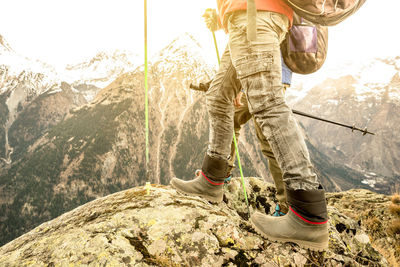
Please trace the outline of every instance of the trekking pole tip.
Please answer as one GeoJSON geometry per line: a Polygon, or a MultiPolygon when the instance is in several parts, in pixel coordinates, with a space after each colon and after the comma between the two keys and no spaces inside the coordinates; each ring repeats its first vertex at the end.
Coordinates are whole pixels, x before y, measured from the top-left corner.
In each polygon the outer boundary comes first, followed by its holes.
{"type": "Polygon", "coordinates": [[[363,134],[364,135],[368,134],[375,135],[375,133],[371,132],[368,131],[366,127],[363,134]]]}
{"type": "Polygon", "coordinates": [[[150,195],[150,191],[152,188],[151,184],[149,183],[151,182],[146,182],[145,187],[144,187],[146,191],[146,194],[147,196],[150,195]]]}
{"type": "Polygon", "coordinates": [[[363,136],[365,136],[368,132],[366,127],[363,131],[363,136]]]}

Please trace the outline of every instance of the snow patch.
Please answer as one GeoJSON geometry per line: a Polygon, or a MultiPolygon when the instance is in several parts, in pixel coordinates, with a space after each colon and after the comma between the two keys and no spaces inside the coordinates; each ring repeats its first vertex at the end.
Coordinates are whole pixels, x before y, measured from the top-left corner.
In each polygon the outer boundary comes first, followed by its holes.
{"type": "Polygon", "coordinates": [[[375,60],[369,64],[364,67],[360,68],[359,73],[359,82],[363,84],[385,85],[389,83],[393,77],[398,71],[395,66],[384,63],[385,62],[375,60]]]}
{"type": "Polygon", "coordinates": [[[316,105],[312,105],[311,109],[314,110],[318,110],[322,107],[321,106],[320,104],[316,105]]]}
{"type": "Polygon", "coordinates": [[[333,105],[337,106],[339,102],[338,100],[330,99],[326,101],[330,104],[334,104],[333,105]]]}
{"type": "Polygon", "coordinates": [[[376,181],[371,179],[365,179],[361,181],[362,184],[366,184],[372,188],[374,188],[376,183],[376,181]]]}
{"type": "Polygon", "coordinates": [[[138,55],[137,55],[125,50],[120,50],[116,49],[115,51],[104,51],[97,54],[93,57],[85,60],[79,63],[66,65],[65,69],[58,70],[62,79],[69,83],[73,83],[79,81],[79,83],[85,83],[95,85],[96,87],[103,88],[110,84],[111,82],[124,73],[135,70],[142,62],[138,55]]]}
{"type": "Polygon", "coordinates": [[[63,91],[61,90],[63,89],[60,88],[50,91],[47,92],[48,95],[55,94],[63,91]]]}
{"type": "MultiPolygon", "coordinates": [[[[378,102],[383,97],[388,85],[390,85],[389,96],[390,101],[400,101],[400,84],[391,82],[396,75],[400,76],[400,56],[395,58],[379,59],[367,59],[355,62],[349,61],[336,66],[328,65],[323,66],[320,70],[312,74],[306,75],[302,75],[294,74],[292,86],[286,93],[291,104],[297,103],[304,99],[310,91],[317,86],[322,84],[328,79],[336,80],[346,76],[350,77],[355,80],[351,85],[354,89],[354,97],[359,102],[364,102],[371,98],[375,98],[378,102]]],[[[333,95],[337,95],[337,87],[321,86],[320,90],[326,91],[333,95]]],[[[329,99],[328,103],[336,104],[329,99]]]]}

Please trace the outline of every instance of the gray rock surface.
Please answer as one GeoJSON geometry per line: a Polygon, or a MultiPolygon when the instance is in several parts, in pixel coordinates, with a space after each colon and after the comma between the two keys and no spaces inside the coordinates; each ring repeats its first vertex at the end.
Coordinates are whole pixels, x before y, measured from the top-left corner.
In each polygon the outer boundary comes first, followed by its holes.
{"type": "MultiPolygon", "coordinates": [[[[390,225],[395,221],[396,217],[388,211],[391,203],[389,196],[374,193],[368,190],[358,189],[353,189],[345,192],[331,193],[327,195],[328,205],[332,206],[338,209],[340,213],[344,214],[357,221],[360,226],[365,229],[371,242],[376,250],[380,252],[388,261],[390,266],[400,267],[400,234],[395,235],[388,230],[390,225]]],[[[356,235],[355,238],[362,242],[367,242],[367,236],[363,235],[356,235]]]]}
{"type": "MultiPolygon", "coordinates": [[[[0,248],[0,266],[305,266],[388,266],[386,259],[373,248],[366,233],[355,220],[341,213],[335,207],[329,207],[330,225],[330,234],[329,251],[322,253],[310,252],[290,243],[282,244],[272,243],[255,233],[247,220],[248,216],[240,179],[235,177],[225,188],[224,202],[214,205],[198,197],[191,197],[180,194],[168,186],[153,186],[148,195],[145,187],[137,187],[94,200],[36,228],[0,248]]],[[[275,190],[273,186],[257,178],[245,178],[251,213],[256,209],[271,214],[275,208],[275,190]]]]}

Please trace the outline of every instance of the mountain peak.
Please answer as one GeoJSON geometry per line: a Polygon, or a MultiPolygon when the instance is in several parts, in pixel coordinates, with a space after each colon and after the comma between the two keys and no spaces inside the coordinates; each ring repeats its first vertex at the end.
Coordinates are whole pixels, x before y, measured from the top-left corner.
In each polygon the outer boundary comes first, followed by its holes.
{"type": "Polygon", "coordinates": [[[177,48],[187,47],[188,48],[201,48],[201,46],[199,42],[190,34],[186,32],[185,32],[174,39],[165,49],[168,49],[172,47],[177,48]]]}
{"type": "Polygon", "coordinates": [[[117,62],[119,62],[119,64],[125,64],[130,67],[130,66],[139,64],[138,57],[139,56],[133,54],[128,51],[116,49],[117,50],[107,51],[101,51],[96,54],[92,57],[82,61],[82,62],[74,64],[69,64],[66,66],[66,70],[73,70],[87,68],[103,61],[103,62],[107,60],[117,62]]]}
{"type": "Polygon", "coordinates": [[[181,59],[187,59],[188,56],[193,57],[202,56],[200,57],[205,57],[202,47],[199,43],[193,36],[188,33],[184,33],[175,38],[172,42],[160,51],[154,58],[158,61],[162,60],[181,59]]]}
{"type": "Polygon", "coordinates": [[[155,65],[160,67],[159,71],[163,70],[166,71],[177,67],[185,69],[186,68],[190,68],[194,66],[201,66],[203,69],[203,74],[208,70],[215,68],[215,58],[210,59],[210,55],[206,51],[193,36],[188,33],[184,33],[176,38],[168,45],[159,52],[152,57],[151,62],[155,65]]]}
{"type": "Polygon", "coordinates": [[[134,70],[141,62],[139,60],[139,56],[127,51],[118,49],[113,51],[103,51],[99,52],[94,56],[79,63],[67,65],[61,74],[64,80],[73,83],[76,81],[84,82],[102,88],[106,86],[123,73],[134,70]]]}
{"type": "MultiPolygon", "coordinates": [[[[0,248],[0,265],[18,265],[28,260],[38,266],[47,265],[52,266],[56,263],[75,264],[92,264],[126,266],[134,265],[171,266],[228,266],[279,265],[302,266],[307,265],[330,266],[346,265],[357,266],[371,265],[382,266],[388,265],[386,259],[371,246],[370,240],[364,229],[355,221],[343,214],[333,207],[329,207],[329,213],[331,218],[329,251],[325,253],[312,253],[293,244],[284,244],[272,243],[258,235],[252,228],[247,220],[247,207],[240,195],[241,182],[239,178],[234,178],[225,190],[225,202],[214,206],[200,197],[191,197],[179,194],[169,186],[155,186],[147,192],[145,188],[139,187],[126,190],[95,200],[42,225],[0,248]]],[[[274,187],[257,178],[247,178],[247,187],[251,196],[250,203],[252,209],[258,208],[263,212],[274,212],[274,187]]]]}

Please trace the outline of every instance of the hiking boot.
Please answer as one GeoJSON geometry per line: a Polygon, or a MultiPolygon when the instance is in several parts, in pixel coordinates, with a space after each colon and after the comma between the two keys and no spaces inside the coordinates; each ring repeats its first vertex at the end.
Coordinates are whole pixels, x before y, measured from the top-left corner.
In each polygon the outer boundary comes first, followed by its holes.
{"type": "Polygon", "coordinates": [[[292,242],[297,244],[301,247],[315,251],[323,251],[328,249],[328,242],[329,238],[327,214],[324,190],[319,189],[315,190],[294,190],[288,189],[287,194],[289,205],[289,211],[285,216],[277,217],[270,216],[257,212],[252,215],[250,220],[256,231],[264,237],[272,241],[283,243],[288,242],[292,242]]]}
{"type": "Polygon", "coordinates": [[[226,160],[211,158],[210,156],[206,155],[203,162],[202,170],[197,172],[196,178],[190,181],[185,181],[177,178],[173,178],[170,182],[171,186],[177,190],[178,192],[193,196],[198,196],[202,197],[211,202],[216,203],[222,202],[223,198],[223,187],[226,176],[227,164],[226,160]]]}

